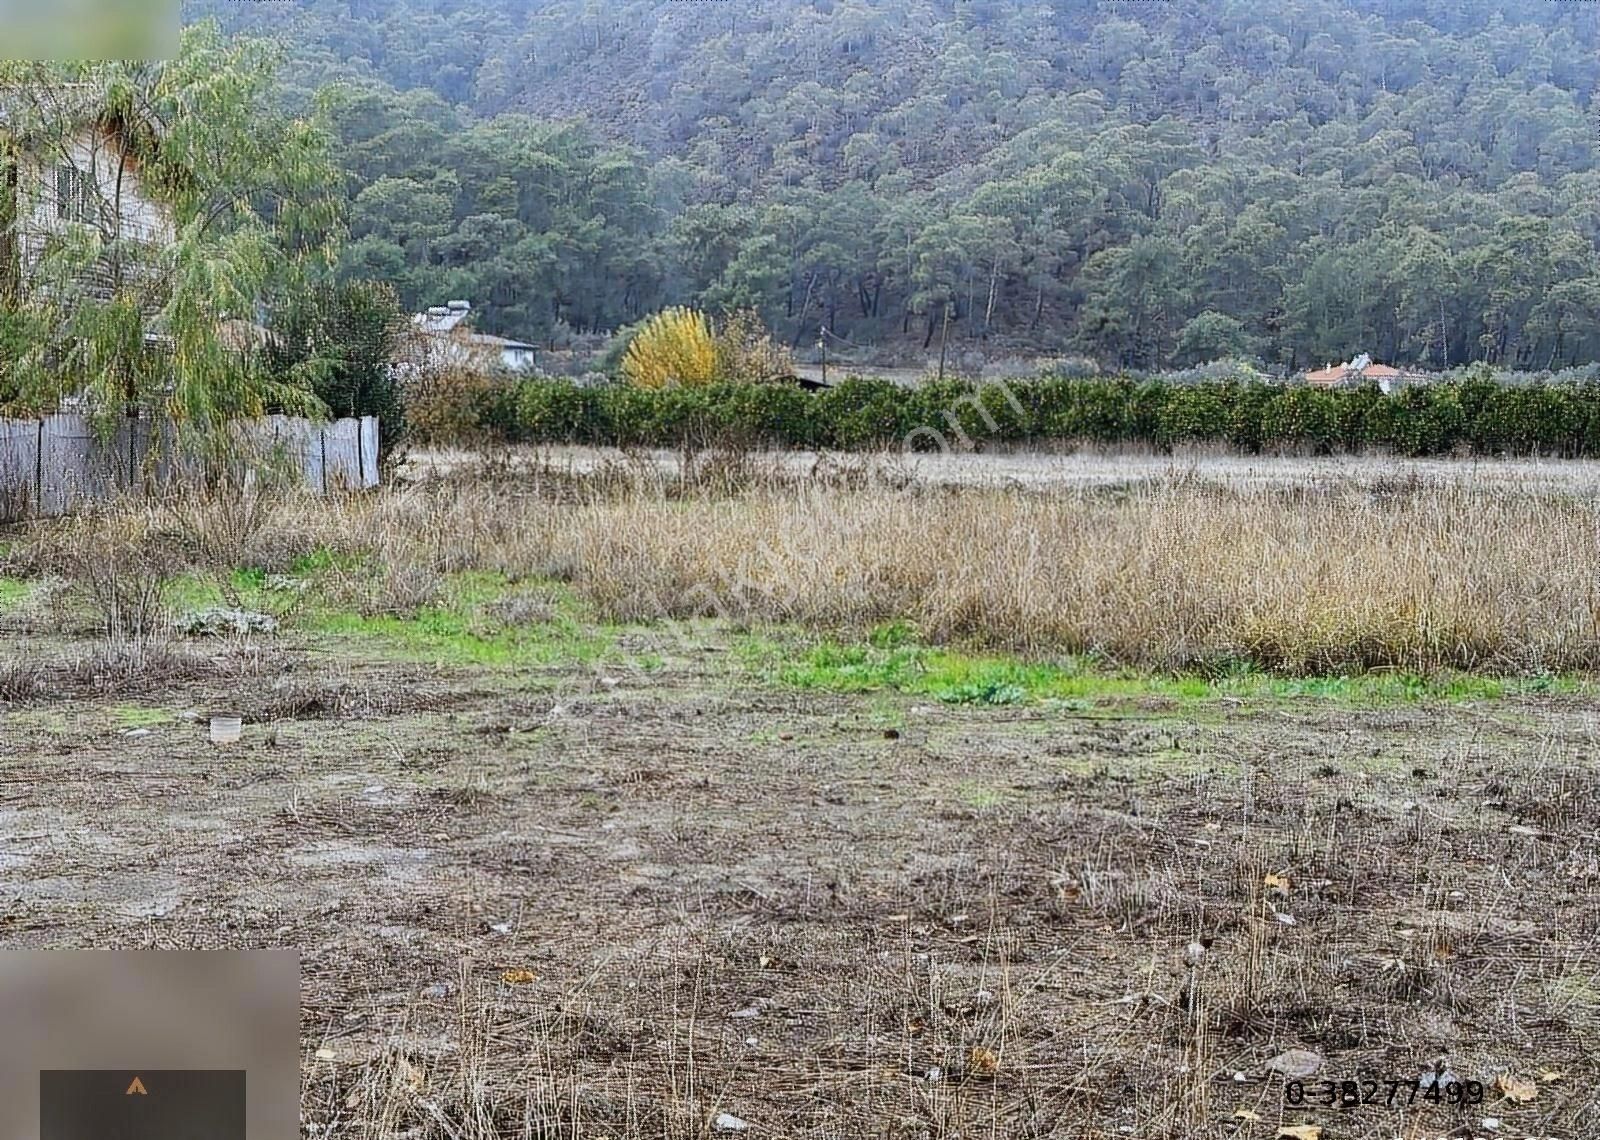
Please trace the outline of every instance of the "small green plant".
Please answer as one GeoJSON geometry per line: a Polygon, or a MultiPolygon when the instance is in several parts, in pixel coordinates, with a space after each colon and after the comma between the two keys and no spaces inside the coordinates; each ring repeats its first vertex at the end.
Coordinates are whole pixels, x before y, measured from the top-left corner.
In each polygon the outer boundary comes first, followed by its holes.
{"type": "Polygon", "coordinates": [[[991,679],[956,686],[937,694],[942,702],[953,704],[971,704],[993,706],[1021,704],[1027,699],[1027,694],[1020,686],[991,679]]]}

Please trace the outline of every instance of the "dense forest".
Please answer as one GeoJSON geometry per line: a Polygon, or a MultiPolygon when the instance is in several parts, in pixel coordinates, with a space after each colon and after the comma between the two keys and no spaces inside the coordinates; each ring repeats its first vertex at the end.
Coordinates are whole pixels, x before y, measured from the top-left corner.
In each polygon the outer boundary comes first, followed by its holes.
{"type": "Polygon", "coordinates": [[[192,0],[185,13],[284,40],[287,102],[326,107],[347,175],[350,233],[341,272],[391,281],[412,307],[470,297],[487,330],[542,340],[625,325],[668,303],[757,307],[786,340],[809,347],[826,327],[836,343],[918,350],[942,334],[999,352],[1081,352],[1112,366],[1149,369],[1242,355],[1275,367],[1312,367],[1365,350],[1381,359],[1436,369],[1482,360],[1508,368],[1553,368],[1600,359],[1600,5],[1532,0],[1047,0],[748,0],[316,0],[268,5],[192,0]]]}

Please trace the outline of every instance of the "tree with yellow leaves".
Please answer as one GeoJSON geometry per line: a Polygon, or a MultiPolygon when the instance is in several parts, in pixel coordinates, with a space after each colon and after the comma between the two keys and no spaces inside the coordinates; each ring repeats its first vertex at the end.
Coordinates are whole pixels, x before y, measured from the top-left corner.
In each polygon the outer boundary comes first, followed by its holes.
{"type": "Polygon", "coordinates": [[[645,388],[664,388],[675,384],[692,386],[710,384],[716,378],[718,354],[709,322],[703,313],[687,308],[678,307],[667,309],[648,319],[630,341],[622,361],[622,372],[633,385],[645,388]]]}
{"type": "Polygon", "coordinates": [[[738,310],[724,317],[715,331],[704,313],[688,308],[669,308],[647,320],[629,342],[621,363],[622,371],[633,385],[648,388],[734,382],[764,383],[793,374],[793,362],[786,350],[776,344],[753,310],[738,310]]]}

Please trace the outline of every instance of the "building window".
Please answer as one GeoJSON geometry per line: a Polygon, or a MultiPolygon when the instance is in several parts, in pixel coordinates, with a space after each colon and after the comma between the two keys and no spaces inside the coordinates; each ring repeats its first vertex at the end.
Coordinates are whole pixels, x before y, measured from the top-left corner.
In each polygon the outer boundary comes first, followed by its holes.
{"type": "Polygon", "coordinates": [[[97,216],[97,196],[93,179],[88,173],[68,164],[63,164],[56,168],[56,194],[57,216],[62,220],[87,224],[95,221],[97,216]]]}

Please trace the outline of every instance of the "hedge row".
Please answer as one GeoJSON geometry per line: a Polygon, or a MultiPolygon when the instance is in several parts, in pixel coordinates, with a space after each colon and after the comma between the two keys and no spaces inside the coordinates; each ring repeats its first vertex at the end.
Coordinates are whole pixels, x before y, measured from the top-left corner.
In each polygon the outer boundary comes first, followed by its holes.
{"type": "Polygon", "coordinates": [[[1600,456],[1600,385],[1502,386],[1487,378],[1413,387],[1385,397],[1375,386],[1329,390],[1256,383],[1223,382],[1176,386],[1150,380],[1041,378],[978,387],[959,381],[905,387],[881,380],[852,378],[815,394],[790,386],[731,385],[649,390],[621,386],[583,387],[561,380],[532,379],[515,382],[480,397],[479,423],[498,437],[515,442],[672,446],[730,441],[791,447],[854,450],[887,447],[938,450],[985,442],[1028,443],[1066,442],[1137,443],[1164,449],[1181,442],[1214,442],[1247,452],[1282,447],[1325,453],[1379,447],[1414,456],[1465,450],[1488,453],[1600,456]]]}

